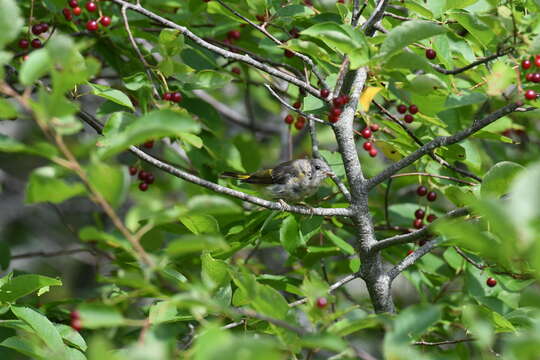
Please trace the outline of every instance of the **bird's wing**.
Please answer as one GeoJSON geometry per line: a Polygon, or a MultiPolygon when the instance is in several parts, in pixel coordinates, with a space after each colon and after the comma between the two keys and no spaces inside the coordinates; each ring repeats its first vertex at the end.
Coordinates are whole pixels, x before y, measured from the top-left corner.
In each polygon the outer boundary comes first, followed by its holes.
{"type": "Polygon", "coordinates": [[[272,169],[263,169],[265,170],[260,170],[254,173],[249,175],[250,176],[241,180],[241,181],[246,183],[257,184],[266,184],[271,185],[269,184],[274,184],[274,181],[272,175],[272,169]]]}
{"type": "Polygon", "coordinates": [[[275,167],[272,172],[272,177],[275,184],[286,184],[292,181],[299,182],[305,177],[305,173],[303,169],[302,169],[298,160],[295,160],[286,162],[280,164],[275,167]]]}

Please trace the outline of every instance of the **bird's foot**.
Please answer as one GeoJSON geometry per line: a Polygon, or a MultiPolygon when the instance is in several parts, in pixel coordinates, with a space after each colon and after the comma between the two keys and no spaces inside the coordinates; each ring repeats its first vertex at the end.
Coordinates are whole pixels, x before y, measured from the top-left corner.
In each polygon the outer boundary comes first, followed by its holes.
{"type": "Polygon", "coordinates": [[[286,211],[287,208],[290,208],[290,205],[286,203],[283,199],[278,199],[278,203],[281,205],[281,209],[282,211],[286,211]]]}
{"type": "Polygon", "coordinates": [[[304,202],[300,202],[299,204],[309,209],[310,213],[310,219],[313,216],[315,211],[314,212],[314,207],[313,207],[308,204],[304,202]]]}

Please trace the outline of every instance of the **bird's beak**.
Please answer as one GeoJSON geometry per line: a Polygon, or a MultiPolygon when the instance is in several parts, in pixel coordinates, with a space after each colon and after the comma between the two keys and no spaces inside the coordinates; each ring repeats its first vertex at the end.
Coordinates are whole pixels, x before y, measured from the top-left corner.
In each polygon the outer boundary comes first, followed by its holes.
{"type": "Polygon", "coordinates": [[[328,177],[332,177],[336,175],[334,173],[330,171],[331,172],[326,172],[326,176],[328,177]]]}

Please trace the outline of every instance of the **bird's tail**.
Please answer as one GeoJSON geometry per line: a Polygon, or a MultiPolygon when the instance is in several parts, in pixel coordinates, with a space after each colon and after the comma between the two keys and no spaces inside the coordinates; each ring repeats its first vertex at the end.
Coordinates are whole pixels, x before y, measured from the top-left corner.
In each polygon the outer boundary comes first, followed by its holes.
{"type": "Polygon", "coordinates": [[[245,174],[233,172],[224,172],[220,174],[221,179],[222,178],[232,178],[240,180],[244,180],[248,179],[251,175],[249,174],[245,174]]]}

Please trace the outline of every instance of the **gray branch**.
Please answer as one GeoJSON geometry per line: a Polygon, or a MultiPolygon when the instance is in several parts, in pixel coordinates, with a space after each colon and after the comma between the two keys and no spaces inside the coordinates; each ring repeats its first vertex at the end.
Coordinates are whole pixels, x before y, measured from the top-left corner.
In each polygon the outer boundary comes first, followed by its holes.
{"type": "Polygon", "coordinates": [[[375,27],[379,22],[383,18],[385,9],[389,2],[389,0],[379,0],[375,9],[369,18],[362,26],[362,28],[365,32],[367,36],[373,35],[376,29],[375,27]]]}
{"type": "Polygon", "coordinates": [[[388,271],[388,276],[391,282],[402,272],[414,264],[422,257],[428,253],[434,248],[438,245],[440,240],[434,240],[428,241],[426,243],[411,254],[406,257],[400,262],[393,267],[393,268],[388,271]]]}
{"type": "Polygon", "coordinates": [[[228,59],[232,59],[243,62],[261,70],[269,74],[293,84],[305,90],[316,97],[320,97],[319,91],[306,81],[303,81],[289,74],[283,72],[254,59],[247,55],[237,54],[214,45],[204,40],[192,32],[188,28],[179,25],[152,12],[137,4],[133,4],[122,0],[112,0],[114,3],[139,13],[167,27],[177,30],[185,36],[200,46],[205,48],[228,59]]]}
{"type": "MultiPolygon", "coordinates": [[[[139,158],[144,161],[170,174],[187,181],[206,188],[216,192],[231,196],[272,210],[291,212],[306,215],[333,216],[350,216],[352,212],[349,208],[311,208],[300,206],[295,206],[267,200],[254,196],[208,181],[156,158],[134,146],[130,146],[129,150],[139,158]]],[[[100,135],[103,128],[103,125],[88,113],[82,111],[77,114],[82,120],[86,122],[96,130],[100,135]]]]}
{"type": "Polygon", "coordinates": [[[367,181],[367,188],[370,189],[384,181],[400,170],[410,165],[423,156],[429,153],[435,149],[443,146],[447,146],[463,140],[502,117],[511,113],[522,104],[518,102],[519,103],[512,103],[503,107],[488,115],[484,118],[473,122],[471,126],[450,136],[444,136],[438,137],[427,143],[419,149],[395,163],[391,165],[375,176],[367,181]]]}
{"type": "Polygon", "coordinates": [[[408,243],[417,241],[417,240],[430,235],[430,231],[433,227],[433,223],[434,224],[441,220],[445,219],[449,219],[453,218],[467,215],[469,212],[469,210],[465,208],[461,208],[450,211],[443,217],[439,218],[432,223],[419,230],[412,232],[412,233],[394,236],[386,239],[381,240],[374,245],[371,249],[372,252],[377,252],[394,245],[408,243]]]}

